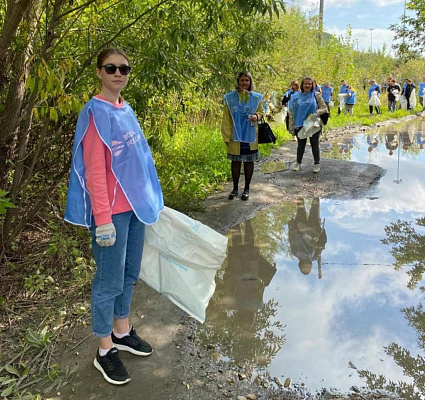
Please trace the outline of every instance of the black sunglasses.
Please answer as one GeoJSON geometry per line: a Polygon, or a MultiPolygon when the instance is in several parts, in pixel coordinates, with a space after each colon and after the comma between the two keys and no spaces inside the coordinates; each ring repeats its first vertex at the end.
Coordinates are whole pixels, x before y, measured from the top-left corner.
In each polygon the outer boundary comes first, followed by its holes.
{"type": "Polygon", "coordinates": [[[101,68],[105,68],[105,71],[106,73],[111,75],[115,73],[118,68],[120,72],[123,75],[127,75],[130,73],[131,67],[127,65],[122,65],[117,67],[116,65],[111,64],[108,64],[100,66],[100,70],[101,68]]]}

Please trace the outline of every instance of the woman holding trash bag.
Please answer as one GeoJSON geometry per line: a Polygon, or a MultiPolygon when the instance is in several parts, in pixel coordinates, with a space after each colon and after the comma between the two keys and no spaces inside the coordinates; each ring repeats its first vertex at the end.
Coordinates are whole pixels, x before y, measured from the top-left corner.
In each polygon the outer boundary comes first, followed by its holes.
{"type": "Polygon", "coordinates": [[[258,150],[258,122],[263,115],[263,95],[253,91],[254,85],[251,74],[247,72],[240,72],[237,78],[237,89],[224,95],[224,108],[221,129],[222,136],[227,148],[227,158],[231,160],[231,169],[233,184],[233,189],[227,199],[232,200],[239,195],[239,181],[242,162],[244,166],[245,185],[240,199],[246,201],[249,197],[250,185],[254,170],[254,162],[258,161],[260,157],[258,150]]]}
{"type": "Polygon", "coordinates": [[[144,242],[145,224],[154,224],[164,206],[161,188],[150,150],[137,119],[130,105],[123,100],[120,93],[127,84],[131,68],[128,56],[121,49],[109,48],[101,51],[97,58],[96,74],[101,83],[101,92],[86,103],[79,115],[76,130],[73,149],[68,197],[65,219],[69,222],[90,228],[92,237],[92,248],[97,267],[92,286],[91,306],[93,335],[100,340],[93,365],[100,371],[107,382],[120,386],[130,381],[130,377],[119,357],[118,350],[126,351],[139,356],[149,356],[153,351],[150,345],[139,337],[129,322],[130,306],[134,285],[139,276],[144,242]]]}
{"type": "Polygon", "coordinates": [[[369,111],[371,116],[373,113],[373,108],[375,108],[377,114],[380,114],[380,101],[379,96],[381,91],[380,86],[375,83],[377,82],[373,79],[369,81],[370,85],[368,92],[369,100],[368,106],[369,104],[369,111]]]}
{"type": "MultiPolygon", "coordinates": [[[[301,168],[302,161],[307,141],[307,138],[300,138],[298,135],[308,117],[312,115],[317,117],[327,112],[327,107],[320,93],[314,91],[313,79],[309,77],[305,77],[301,82],[301,93],[291,99],[290,104],[290,132],[297,136],[297,158],[296,162],[292,168],[293,171],[299,171],[301,168]]],[[[319,139],[322,128],[321,127],[321,120],[319,130],[310,137],[310,142],[314,160],[314,165],[313,172],[317,174],[320,170],[320,156],[319,139]]]]}

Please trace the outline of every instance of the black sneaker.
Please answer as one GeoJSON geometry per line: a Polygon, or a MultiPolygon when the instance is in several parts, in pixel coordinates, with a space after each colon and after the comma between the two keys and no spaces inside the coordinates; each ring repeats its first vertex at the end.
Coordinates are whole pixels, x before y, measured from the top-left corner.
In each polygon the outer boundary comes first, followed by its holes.
{"type": "Polygon", "coordinates": [[[94,364],[95,368],[99,370],[102,374],[105,380],[110,383],[116,385],[122,385],[128,383],[131,379],[126,370],[122,362],[119,357],[117,348],[114,347],[108,351],[108,353],[104,356],[100,356],[98,349],[97,354],[94,360],[94,364]]]}
{"type": "Polygon", "coordinates": [[[145,341],[140,338],[137,334],[133,326],[132,326],[130,330],[130,334],[120,339],[115,336],[112,331],[111,338],[112,336],[112,341],[117,349],[129,352],[136,355],[143,356],[149,356],[153,351],[152,347],[145,341]]]}

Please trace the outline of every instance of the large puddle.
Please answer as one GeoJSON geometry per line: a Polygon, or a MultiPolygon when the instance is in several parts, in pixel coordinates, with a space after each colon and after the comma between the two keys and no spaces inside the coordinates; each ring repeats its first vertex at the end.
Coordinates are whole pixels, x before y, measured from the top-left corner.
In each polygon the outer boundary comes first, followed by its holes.
{"type": "Polygon", "coordinates": [[[424,343],[425,337],[424,295],[421,289],[425,267],[425,230],[416,220],[424,217],[425,201],[425,122],[420,120],[406,125],[394,125],[378,131],[323,144],[323,156],[345,158],[353,161],[373,163],[388,170],[376,190],[364,199],[345,201],[314,199],[302,199],[265,210],[229,232],[228,257],[217,277],[217,288],[208,308],[206,323],[200,327],[199,335],[204,344],[213,344],[227,360],[256,371],[267,370],[283,382],[287,378],[313,392],[324,387],[347,391],[353,386],[393,390],[399,381],[405,387],[401,390],[409,399],[408,388],[423,391],[425,383],[424,343]]]}

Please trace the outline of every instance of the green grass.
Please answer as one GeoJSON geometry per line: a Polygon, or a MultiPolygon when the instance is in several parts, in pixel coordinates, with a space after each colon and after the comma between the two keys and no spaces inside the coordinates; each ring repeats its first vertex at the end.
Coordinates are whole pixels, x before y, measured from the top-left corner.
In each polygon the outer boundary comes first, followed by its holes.
{"type": "Polygon", "coordinates": [[[340,128],[357,125],[369,126],[375,123],[395,118],[401,118],[415,113],[421,111],[421,107],[419,101],[414,111],[397,110],[394,112],[389,112],[387,100],[385,97],[381,98],[381,114],[377,115],[375,111],[371,116],[369,113],[369,107],[367,103],[367,99],[365,95],[362,95],[353,109],[353,116],[346,115],[342,113],[338,115],[336,106],[331,108],[331,117],[326,126],[327,130],[340,128]]]}
{"type": "MultiPolygon", "coordinates": [[[[231,179],[230,162],[227,158],[226,147],[222,139],[218,122],[195,125],[188,124],[178,128],[173,134],[163,133],[155,142],[160,144],[153,147],[155,160],[166,204],[171,207],[183,211],[197,210],[202,208],[202,201],[210,194],[216,190],[222,189],[224,182],[231,179]]],[[[386,98],[381,99],[381,115],[369,115],[366,95],[362,94],[354,109],[354,115],[350,116],[342,113],[338,116],[336,107],[331,108],[331,116],[325,130],[342,128],[348,126],[369,126],[377,122],[403,117],[414,113],[402,110],[398,110],[393,113],[388,111],[386,98]]],[[[292,138],[284,125],[269,122],[277,138],[276,144],[260,144],[260,153],[263,157],[270,155],[271,151],[292,138]]],[[[421,111],[419,103],[414,112],[421,111]]]]}

